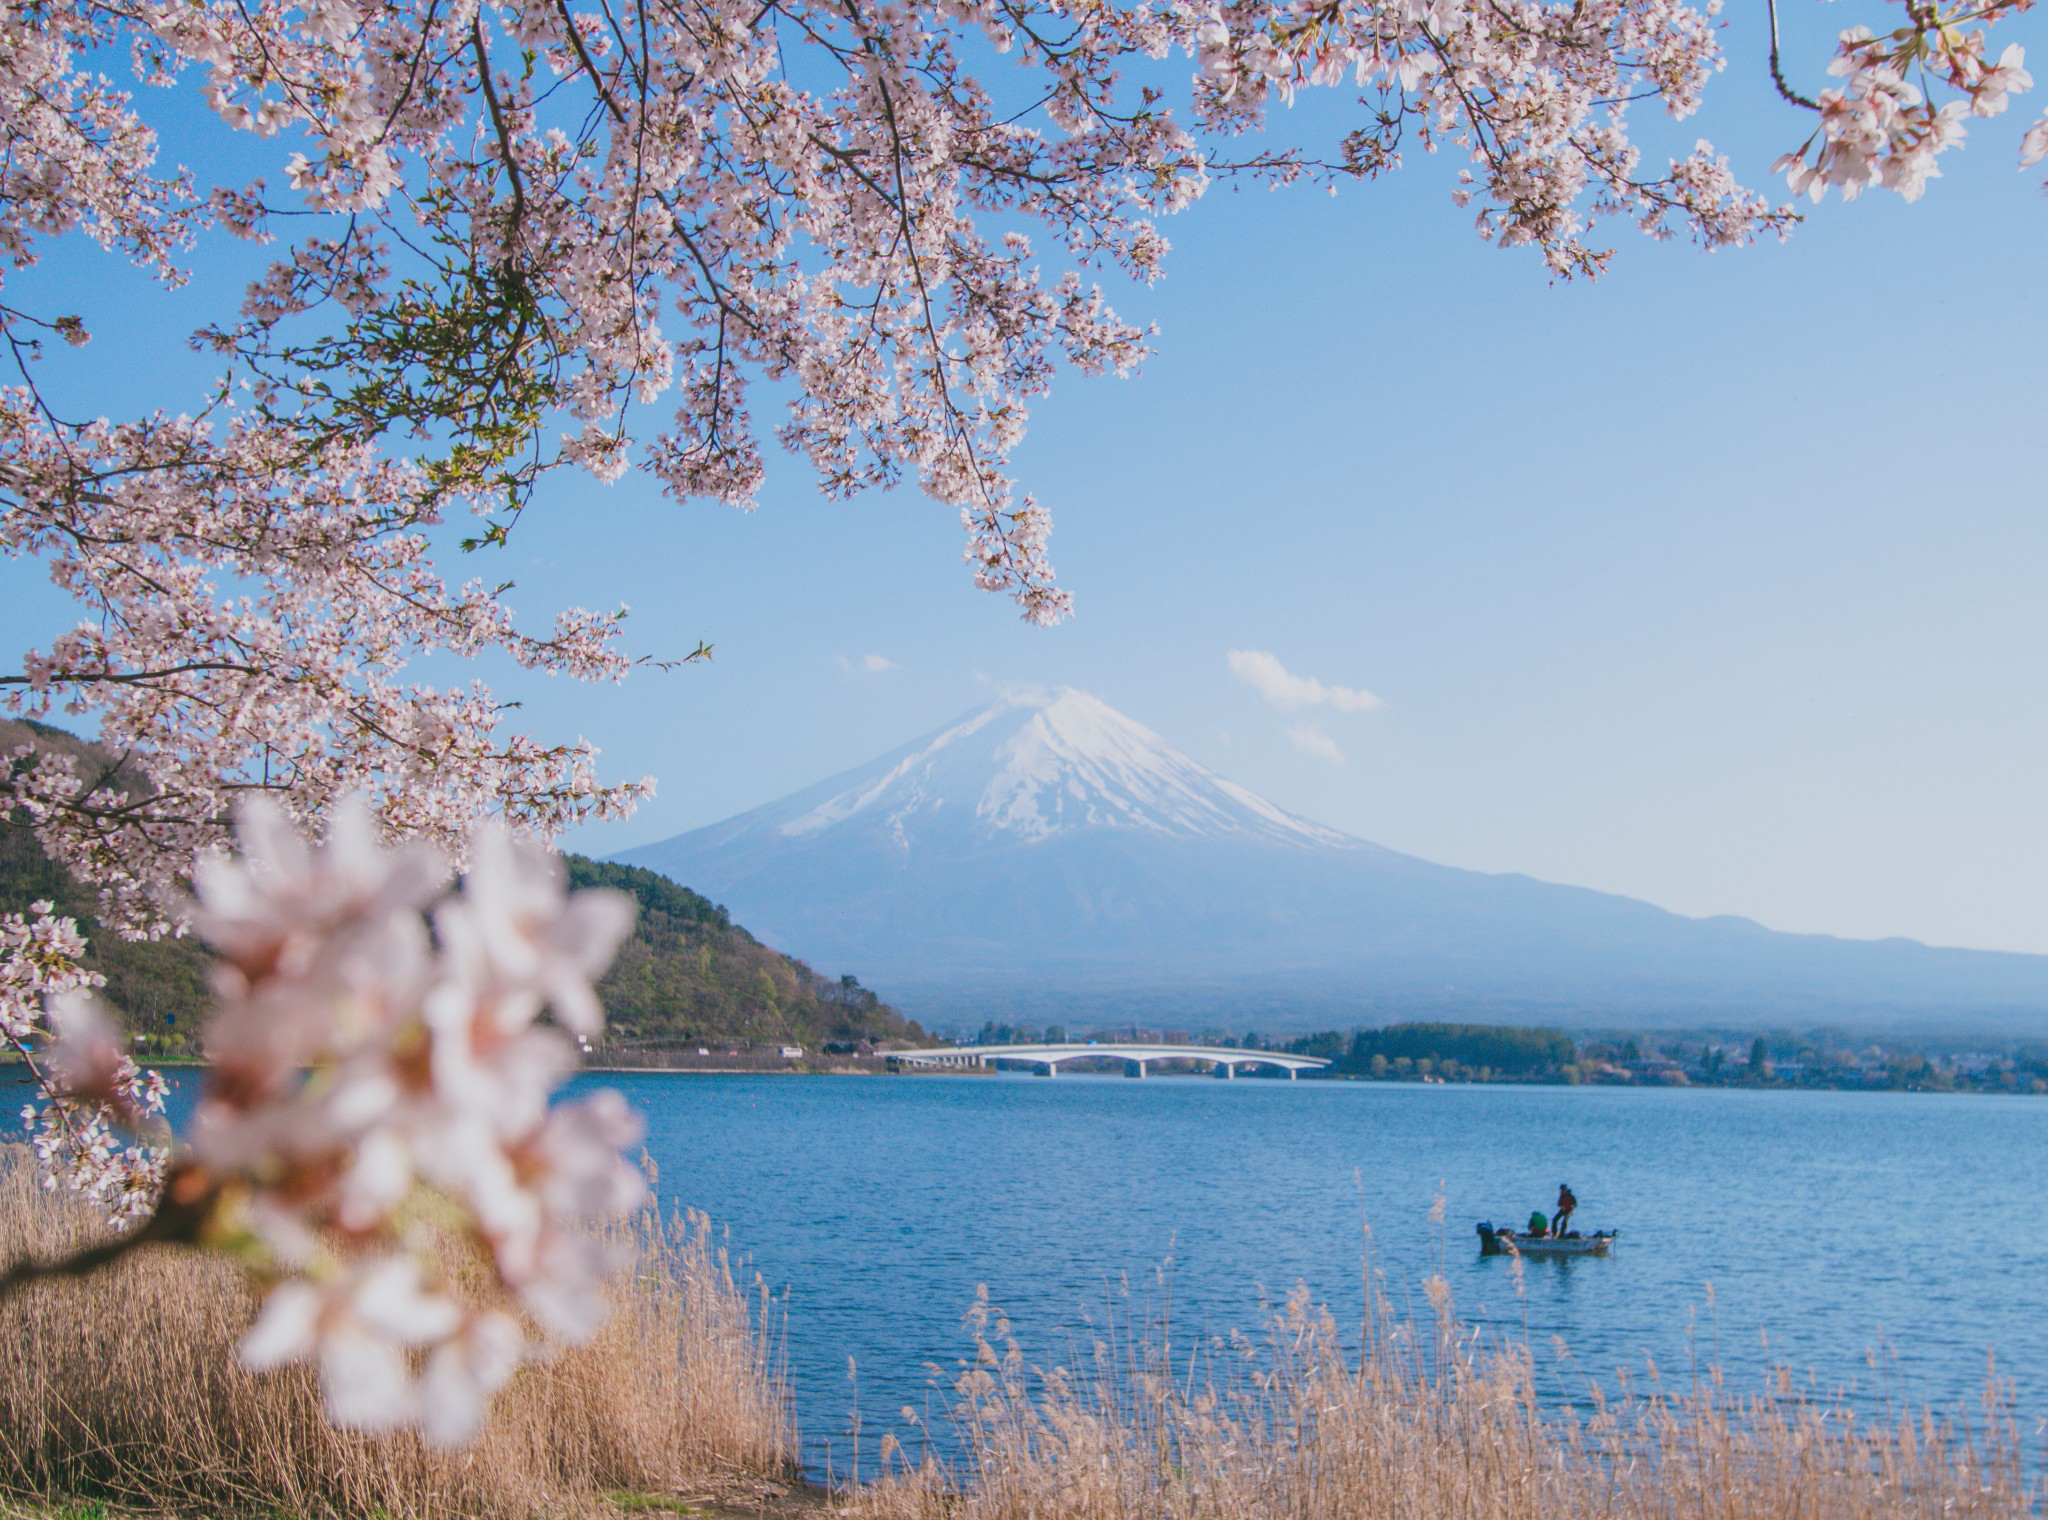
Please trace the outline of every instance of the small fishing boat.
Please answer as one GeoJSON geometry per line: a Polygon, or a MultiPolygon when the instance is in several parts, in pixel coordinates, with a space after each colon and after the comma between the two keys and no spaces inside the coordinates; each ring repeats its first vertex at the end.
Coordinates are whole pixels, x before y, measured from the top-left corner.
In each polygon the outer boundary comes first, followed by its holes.
{"type": "Polygon", "coordinates": [[[1506,1228],[1496,1229],[1489,1221],[1477,1224],[1482,1256],[1510,1254],[1535,1257],[1594,1255],[1603,1256],[1610,1254],[1618,1232],[1611,1230],[1584,1235],[1574,1231],[1563,1236],[1533,1235],[1506,1228]]]}

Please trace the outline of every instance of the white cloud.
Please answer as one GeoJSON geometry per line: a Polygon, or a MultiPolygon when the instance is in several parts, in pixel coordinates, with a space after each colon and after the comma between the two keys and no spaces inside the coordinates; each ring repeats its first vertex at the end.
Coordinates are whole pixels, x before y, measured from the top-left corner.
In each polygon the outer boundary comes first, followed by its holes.
{"type": "Polygon", "coordinates": [[[1287,737],[1296,749],[1306,754],[1340,765],[1345,763],[1346,755],[1330,736],[1314,724],[1306,724],[1287,730],[1287,737]]]}
{"type": "Polygon", "coordinates": [[[851,671],[855,670],[869,674],[878,674],[896,668],[896,663],[879,654],[871,653],[854,660],[843,654],[835,654],[834,659],[839,669],[851,671]]]}
{"type": "Polygon", "coordinates": [[[1363,712],[1377,709],[1385,705],[1377,695],[1363,689],[1327,685],[1312,677],[1289,673],[1276,656],[1267,651],[1233,650],[1226,655],[1229,672],[1261,693],[1273,705],[1285,710],[1326,705],[1343,712],[1363,712]]]}

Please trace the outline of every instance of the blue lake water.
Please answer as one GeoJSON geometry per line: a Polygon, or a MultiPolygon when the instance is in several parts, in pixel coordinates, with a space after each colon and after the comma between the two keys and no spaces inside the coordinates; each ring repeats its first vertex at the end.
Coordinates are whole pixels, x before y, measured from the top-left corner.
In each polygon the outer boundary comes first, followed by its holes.
{"type": "Polygon", "coordinates": [[[1777,1365],[1866,1405],[1923,1403],[1974,1413],[1993,1351],[2035,1446],[2048,1405],[2048,1099],[1975,1096],[1384,1084],[1067,1076],[825,1078],[627,1074],[578,1079],[621,1089],[643,1112],[665,1202],[707,1211],[786,1302],[789,1361],[808,1458],[842,1467],[856,1401],[868,1451],[905,1405],[938,1411],[932,1366],[950,1371],[969,1347],[961,1320],[984,1283],[1037,1366],[1060,1364],[1128,1282],[1142,1296],[1170,1257],[1175,1334],[1259,1329],[1265,1304],[1300,1282],[1354,1325],[1360,1301],[1363,1223],[1370,1225],[1372,1261],[1396,1303],[1425,1312],[1420,1283],[1440,1262],[1465,1320],[1519,1336],[1525,1319],[1546,1387],[1558,1398],[1624,1368],[1687,1377],[1692,1332],[1740,1390],[1777,1365]],[[1525,1302],[1517,1302],[1508,1261],[1478,1257],[1474,1220],[1514,1221],[1550,1205],[1562,1180],[1580,1197],[1579,1226],[1621,1231],[1613,1258],[1528,1263],[1525,1302]],[[1446,1204],[1441,1230],[1429,1216],[1439,1191],[1446,1204]]]}
{"type": "Polygon", "coordinates": [[[1668,1377],[1688,1368],[1690,1324],[1738,1386],[1784,1364],[1825,1392],[1975,1410],[1993,1350],[2031,1430],[2048,1397],[2048,1100],[1963,1096],[1096,1078],[634,1076],[606,1076],[645,1112],[664,1199],[709,1212],[787,1300],[790,1358],[807,1450],[843,1449],[855,1397],[847,1360],[853,1358],[866,1431],[897,1427],[901,1405],[932,1406],[930,1363],[951,1369],[967,1346],[960,1323],[980,1283],[1011,1316],[1028,1357],[1051,1367],[1127,1279],[1143,1291],[1169,1256],[1178,1331],[1257,1330],[1264,1307],[1299,1282],[1355,1324],[1366,1222],[1374,1262],[1395,1302],[1426,1310],[1419,1283],[1441,1261],[1463,1318],[1522,1333],[1509,1262],[1477,1255],[1476,1219],[1519,1220],[1572,1183],[1582,1226],[1622,1232],[1613,1258],[1527,1264],[1525,1318],[1540,1364],[1561,1336],[1578,1371],[1547,1377],[1554,1389],[1655,1361],[1668,1377]],[[1442,1231],[1429,1218],[1438,1191],[1446,1202],[1442,1231]]]}

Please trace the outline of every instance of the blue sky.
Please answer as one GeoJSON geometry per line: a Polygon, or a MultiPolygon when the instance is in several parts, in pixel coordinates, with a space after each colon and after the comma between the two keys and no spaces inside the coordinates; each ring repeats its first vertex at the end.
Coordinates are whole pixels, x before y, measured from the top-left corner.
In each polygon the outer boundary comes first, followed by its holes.
{"type": "MultiPolygon", "coordinates": [[[[2040,92],[1974,134],[1918,206],[1879,196],[1821,206],[1786,245],[1710,255],[1617,230],[1614,272],[1594,285],[1550,286],[1535,258],[1484,246],[1448,198],[1452,161],[1422,162],[1372,188],[1216,194],[1166,227],[1175,249],[1157,288],[1115,291],[1122,311],[1160,324],[1159,353],[1133,381],[1066,378],[1036,412],[1018,470],[1054,514],[1053,558],[1079,606],[1070,624],[1037,631],[967,581],[954,514],[910,491],[840,505],[819,499],[798,462],[777,460],[759,513],[663,502],[646,483],[564,485],[508,550],[520,607],[630,602],[635,648],[670,655],[711,640],[714,662],[595,690],[543,679],[508,682],[536,731],[596,740],[613,775],[657,774],[661,795],[636,818],[568,841],[601,854],[724,818],[909,740],[1014,683],[1080,685],[1276,803],[1428,859],[1621,891],[1687,913],[1739,912],[1778,928],[2048,952],[2048,517],[2042,512],[2044,307],[2039,278],[2048,201],[2013,156],[2040,92]],[[1230,650],[1269,652],[1286,671],[1377,695],[1377,709],[1277,708],[1227,666],[1230,650]]],[[[1698,123],[1755,183],[1805,128],[1764,94],[1760,39],[1737,27],[1730,66],[1698,123]]],[[[67,617],[32,565],[0,564],[0,632],[19,648],[67,617]]],[[[121,343],[144,358],[193,324],[185,304],[139,295],[121,343]]],[[[51,279],[109,278],[82,251],[51,279]]],[[[1290,129],[1323,126],[1335,99],[1297,111],[1290,129]]]]}

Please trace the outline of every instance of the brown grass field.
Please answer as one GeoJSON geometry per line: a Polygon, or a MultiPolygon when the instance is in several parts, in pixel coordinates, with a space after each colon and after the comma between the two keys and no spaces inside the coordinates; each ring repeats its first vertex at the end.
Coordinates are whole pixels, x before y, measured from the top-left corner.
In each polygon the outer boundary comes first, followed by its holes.
{"type": "MultiPolygon", "coordinates": [[[[254,1296],[239,1270],[225,1261],[169,1250],[148,1251],[80,1281],[41,1283],[0,1305],[0,1490],[47,1508],[80,1498],[185,1515],[411,1520],[462,1516],[490,1520],[589,1513],[613,1494],[650,1496],[693,1491],[735,1476],[786,1474],[793,1452],[785,1384],[774,1359],[773,1304],[742,1286],[702,1216],[668,1222],[644,1215],[624,1231],[636,1265],[614,1288],[615,1310],[594,1342],[523,1370],[497,1404],[487,1435],[465,1452],[436,1452],[408,1435],[375,1439],[336,1432],[322,1419],[316,1381],[304,1368],[252,1375],[235,1363],[234,1344],[253,1316],[254,1296]]],[[[89,1235],[90,1222],[37,1188],[25,1150],[11,1146],[0,1160],[0,1260],[55,1257],[89,1235]]]]}
{"type": "MultiPolygon", "coordinates": [[[[852,1520],[1829,1520],[1991,1520],[2045,1513],[2005,1392],[1994,1382],[1968,1423],[1918,1414],[1873,1421],[1778,1383],[1740,1396],[1707,1369],[1674,1390],[1649,1381],[1565,1410],[1538,1403],[1527,1345],[1486,1349],[1458,1323],[1438,1281],[1429,1324],[1410,1324],[1376,1301],[1348,1349],[1332,1316],[1297,1292],[1260,1335],[1176,1348],[1163,1324],[1115,1323],[1069,1367],[1034,1369],[986,1301],[971,1315],[976,1355],[950,1391],[949,1463],[913,1458],[889,1435],[866,1455],[864,1481],[831,1494],[793,1482],[795,1445],[770,1300],[741,1283],[701,1217],[664,1224],[648,1216],[627,1231],[638,1265],[616,1288],[616,1312],[595,1343],[525,1370],[501,1399],[489,1435],[468,1452],[434,1453],[412,1439],[340,1435],[325,1425],[309,1375],[243,1373],[231,1351],[252,1310],[251,1292],[231,1266],[191,1255],[148,1254],[80,1282],[42,1284],[0,1306],[0,1494],[0,1515],[90,1520],[115,1511],[271,1520],[541,1520],[659,1510],[688,1515],[847,1516],[852,1520]]],[[[75,1212],[36,1189],[20,1152],[0,1161],[0,1258],[58,1252],[86,1231],[75,1212]]]]}

